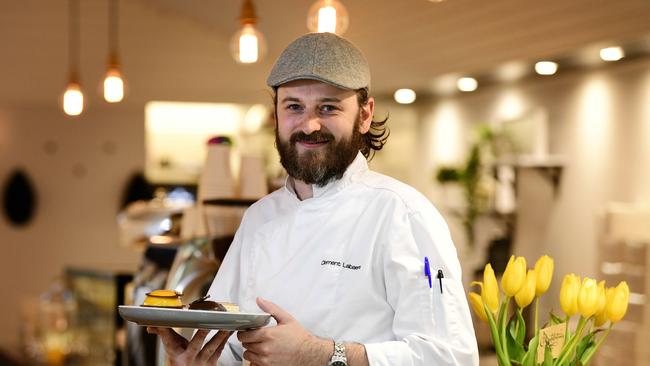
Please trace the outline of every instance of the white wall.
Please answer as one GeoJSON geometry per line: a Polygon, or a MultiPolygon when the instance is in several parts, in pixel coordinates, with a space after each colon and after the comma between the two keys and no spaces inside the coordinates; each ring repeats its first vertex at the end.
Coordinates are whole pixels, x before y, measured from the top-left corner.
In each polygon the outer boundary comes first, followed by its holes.
{"type": "Polygon", "coordinates": [[[125,184],[132,173],[144,167],[144,108],[128,109],[118,106],[109,109],[93,108],[78,118],[69,118],[57,107],[31,107],[16,105],[1,105],[0,110],[0,182],[5,183],[14,168],[21,167],[29,174],[38,196],[36,215],[28,227],[12,227],[4,215],[0,216],[0,291],[4,300],[0,302],[0,320],[3,330],[0,334],[0,348],[17,352],[20,322],[20,306],[26,299],[33,298],[47,289],[52,279],[63,272],[64,267],[135,269],[140,255],[134,251],[118,247],[115,217],[125,184]],[[50,154],[46,153],[46,143],[51,147],[53,143],[57,145],[56,152],[50,154]]]}
{"type": "MultiPolygon", "coordinates": [[[[442,99],[420,108],[420,132],[428,137],[423,140],[429,152],[420,157],[429,168],[420,172],[420,176],[432,177],[437,165],[464,159],[471,127],[477,123],[490,122],[538,107],[544,108],[549,114],[550,153],[565,156],[566,162],[542,247],[525,249],[525,253],[535,253],[535,257],[528,258],[532,263],[537,255],[548,254],[556,258],[555,279],[544,307],[558,309],[557,297],[562,276],[571,272],[584,276],[597,276],[597,242],[601,229],[598,217],[607,203],[613,201],[650,203],[650,60],[644,59],[609,65],[590,70],[561,73],[552,77],[535,79],[512,85],[501,85],[480,89],[475,93],[442,99]]],[[[448,203],[444,196],[446,192],[434,183],[431,177],[428,195],[443,212],[448,203]]],[[[462,232],[454,231],[456,245],[463,245],[462,232]]],[[[447,215],[454,228],[453,218],[447,215]]]]}

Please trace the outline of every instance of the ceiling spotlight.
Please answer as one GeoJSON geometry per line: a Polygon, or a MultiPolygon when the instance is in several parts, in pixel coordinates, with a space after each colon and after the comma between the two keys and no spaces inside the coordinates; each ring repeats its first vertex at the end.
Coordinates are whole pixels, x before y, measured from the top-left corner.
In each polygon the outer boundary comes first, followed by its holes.
{"type": "Polygon", "coordinates": [[[467,92],[471,92],[476,90],[478,86],[478,83],[476,79],[469,77],[463,77],[457,80],[457,86],[460,91],[467,92]]]}
{"type": "Polygon", "coordinates": [[[537,74],[542,75],[551,75],[555,74],[558,68],[558,64],[554,62],[550,61],[541,61],[536,63],[534,67],[537,74]]]}
{"type": "Polygon", "coordinates": [[[620,47],[607,47],[609,48],[604,48],[600,50],[600,56],[603,61],[617,61],[623,58],[624,56],[624,52],[622,48],[620,47]]]}
{"type": "Polygon", "coordinates": [[[394,98],[397,103],[404,104],[410,104],[414,102],[416,98],[416,92],[411,89],[398,89],[394,94],[394,98]]]}

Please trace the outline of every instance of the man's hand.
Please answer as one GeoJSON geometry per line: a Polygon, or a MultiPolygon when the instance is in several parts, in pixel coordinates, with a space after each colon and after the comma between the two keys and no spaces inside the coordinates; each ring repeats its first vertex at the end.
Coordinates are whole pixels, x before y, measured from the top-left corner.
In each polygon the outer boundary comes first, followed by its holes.
{"type": "Polygon", "coordinates": [[[170,328],[147,327],[147,333],[157,334],[160,338],[164,346],[166,354],[169,359],[172,366],[192,366],[215,365],[228,339],[232,332],[226,331],[220,331],[209,341],[203,346],[205,339],[209,332],[208,330],[198,330],[189,342],[183,337],[170,328]]]}
{"type": "Polygon", "coordinates": [[[245,349],[243,356],[245,360],[249,360],[253,366],[291,366],[326,365],[333,353],[333,345],[332,341],[323,340],[311,334],[292,316],[277,305],[269,301],[257,297],[257,303],[260,309],[272,315],[277,322],[277,326],[248,331],[240,331],[237,336],[245,349]]]}

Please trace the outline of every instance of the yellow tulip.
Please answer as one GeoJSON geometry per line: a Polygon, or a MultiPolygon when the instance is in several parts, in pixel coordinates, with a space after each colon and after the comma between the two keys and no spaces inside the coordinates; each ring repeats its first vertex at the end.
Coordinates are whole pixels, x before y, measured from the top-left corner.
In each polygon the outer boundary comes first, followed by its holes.
{"type": "Polygon", "coordinates": [[[553,274],[554,266],[554,260],[550,257],[546,255],[540,257],[535,264],[534,268],[537,275],[536,290],[536,296],[540,296],[546,292],[550,286],[553,274]]]}
{"type": "MultiPolygon", "coordinates": [[[[608,319],[607,316],[606,307],[607,299],[611,298],[613,294],[615,288],[611,287],[610,288],[606,288],[605,293],[603,297],[605,298],[605,305],[602,310],[597,312],[596,315],[594,323],[595,326],[598,327],[602,326],[608,319]]],[[[600,299],[599,297],[599,307],[600,305],[600,299]]],[[[601,281],[602,284],[605,281],[601,281]]],[[[600,282],[599,285],[600,287],[600,282]]]]}
{"type": "Polygon", "coordinates": [[[560,292],[560,304],[562,309],[568,316],[572,316],[578,312],[578,308],[577,301],[578,295],[580,288],[580,277],[572,273],[566,275],[563,280],[560,292]]]}
{"type": "Polygon", "coordinates": [[[629,288],[626,282],[622,281],[614,290],[611,297],[607,299],[606,310],[607,318],[614,323],[622,319],[625,314],[627,310],[629,298],[629,288]]]}
{"type": "Polygon", "coordinates": [[[505,294],[510,297],[514,296],[521,288],[524,283],[526,275],[526,262],[524,257],[517,257],[511,256],[504,272],[501,282],[502,288],[505,294]]]}
{"type": "Polygon", "coordinates": [[[578,309],[580,313],[583,317],[588,318],[595,314],[598,308],[599,293],[598,289],[598,285],[595,279],[588,278],[585,277],[580,288],[577,301],[578,305],[578,309]]]}
{"type": "Polygon", "coordinates": [[[480,295],[476,293],[470,291],[469,296],[469,301],[473,309],[476,314],[482,321],[487,322],[487,315],[484,308],[483,301],[480,295]]]}
{"type": "Polygon", "coordinates": [[[604,313],[605,308],[606,304],[606,296],[605,281],[603,280],[598,283],[598,297],[596,313],[594,314],[599,314],[604,313]]]}
{"type": "Polygon", "coordinates": [[[499,292],[498,285],[494,271],[492,268],[490,263],[487,263],[484,269],[482,292],[481,291],[482,300],[488,307],[491,312],[496,313],[499,307],[499,292]]]}
{"type": "Polygon", "coordinates": [[[517,294],[515,295],[515,299],[517,304],[520,308],[524,308],[530,304],[535,297],[536,292],[537,276],[536,272],[533,268],[527,272],[524,284],[517,294]]]}

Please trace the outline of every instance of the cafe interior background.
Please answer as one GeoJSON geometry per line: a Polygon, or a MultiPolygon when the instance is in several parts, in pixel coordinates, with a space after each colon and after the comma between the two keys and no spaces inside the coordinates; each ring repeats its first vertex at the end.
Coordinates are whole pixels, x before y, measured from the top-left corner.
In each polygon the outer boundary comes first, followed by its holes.
{"type": "MultiPolygon", "coordinates": [[[[178,238],[171,227],[183,221],[178,213],[194,211],[194,227],[202,210],[231,220],[211,232],[233,230],[233,220],[255,196],[283,181],[274,151],[269,91],[264,78],[284,46],[306,31],[312,0],[254,0],[254,13],[243,14],[243,0],[70,0],[1,0],[0,5],[0,81],[0,181],[4,205],[0,228],[1,255],[0,348],[3,358],[55,364],[86,357],[91,364],[138,364],[127,356],[128,339],[115,313],[117,301],[126,301],[129,275],[143,276],[146,248],[182,246],[206,233],[204,229],[178,238]],[[234,59],[233,36],[251,23],[264,38],[258,61],[245,64],[234,59]],[[125,93],[121,102],[107,103],[101,93],[109,62],[116,65],[124,81],[125,93]],[[76,76],[84,95],[83,111],[75,117],[63,111],[63,93],[76,76]],[[138,173],[159,190],[138,202],[126,202],[127,192],[138,192],[138,173]],[[218,153],[217,162],[208,159],[207,137],[226,136],[233,142],[218,153]],[[237,208],[192,204],[188,199],[235,198],[237,208]],[[205,192],[192,196],[199,182],[216,185],[215,198],[205,192]],[[80,313],[106,316],[107,324],[74,318],[80,313]],[[142,229],[154,221],[159,233],[142,229]],[[69,346],[75,336],[86,348],[69,346]],[[202,173],[204,166],[214,167],[212,175],[202,173]]],[[[344,35],[364,50],[372,69],[372,93],[377,97],[378,117],[389,115],[390,140],[370,163],[371,168],[404,181],[425,194],[448,219],[463,267],[466,287],[487,261],[503,264],[510,254],[524,255],[530,264],[543,253],[555,258],[555,275],[549,294],[542,300],[540,314],[559,310],[558,295],[562,276],[570,272],[614,282],[626,278],[632,290],[629,315],[602,350],[600,364],[624,360],[623,364],[644,364],[647,353],[637,342],[650,334],[650,311],[646,301],[650,272],[645,245],[650,242],[650,2],[643,0],[550,0],[539,3],[515,0],[380,0],[374,1],[340,0],[347,10],[348,27],[344,35]],[[442,182],[447,173],[464,169],[475,146],[480,146],[475,190],[462,181],[442,182]],[[397,89],[411,89],[417,96],[404,91],[407,100],[395,101],[397,89]],[[468,237],[468,206],[477,210],[468,237]]],[[[482,355],[490,356],[489,338],[485,325],[474,319],[482,355]]]]}

